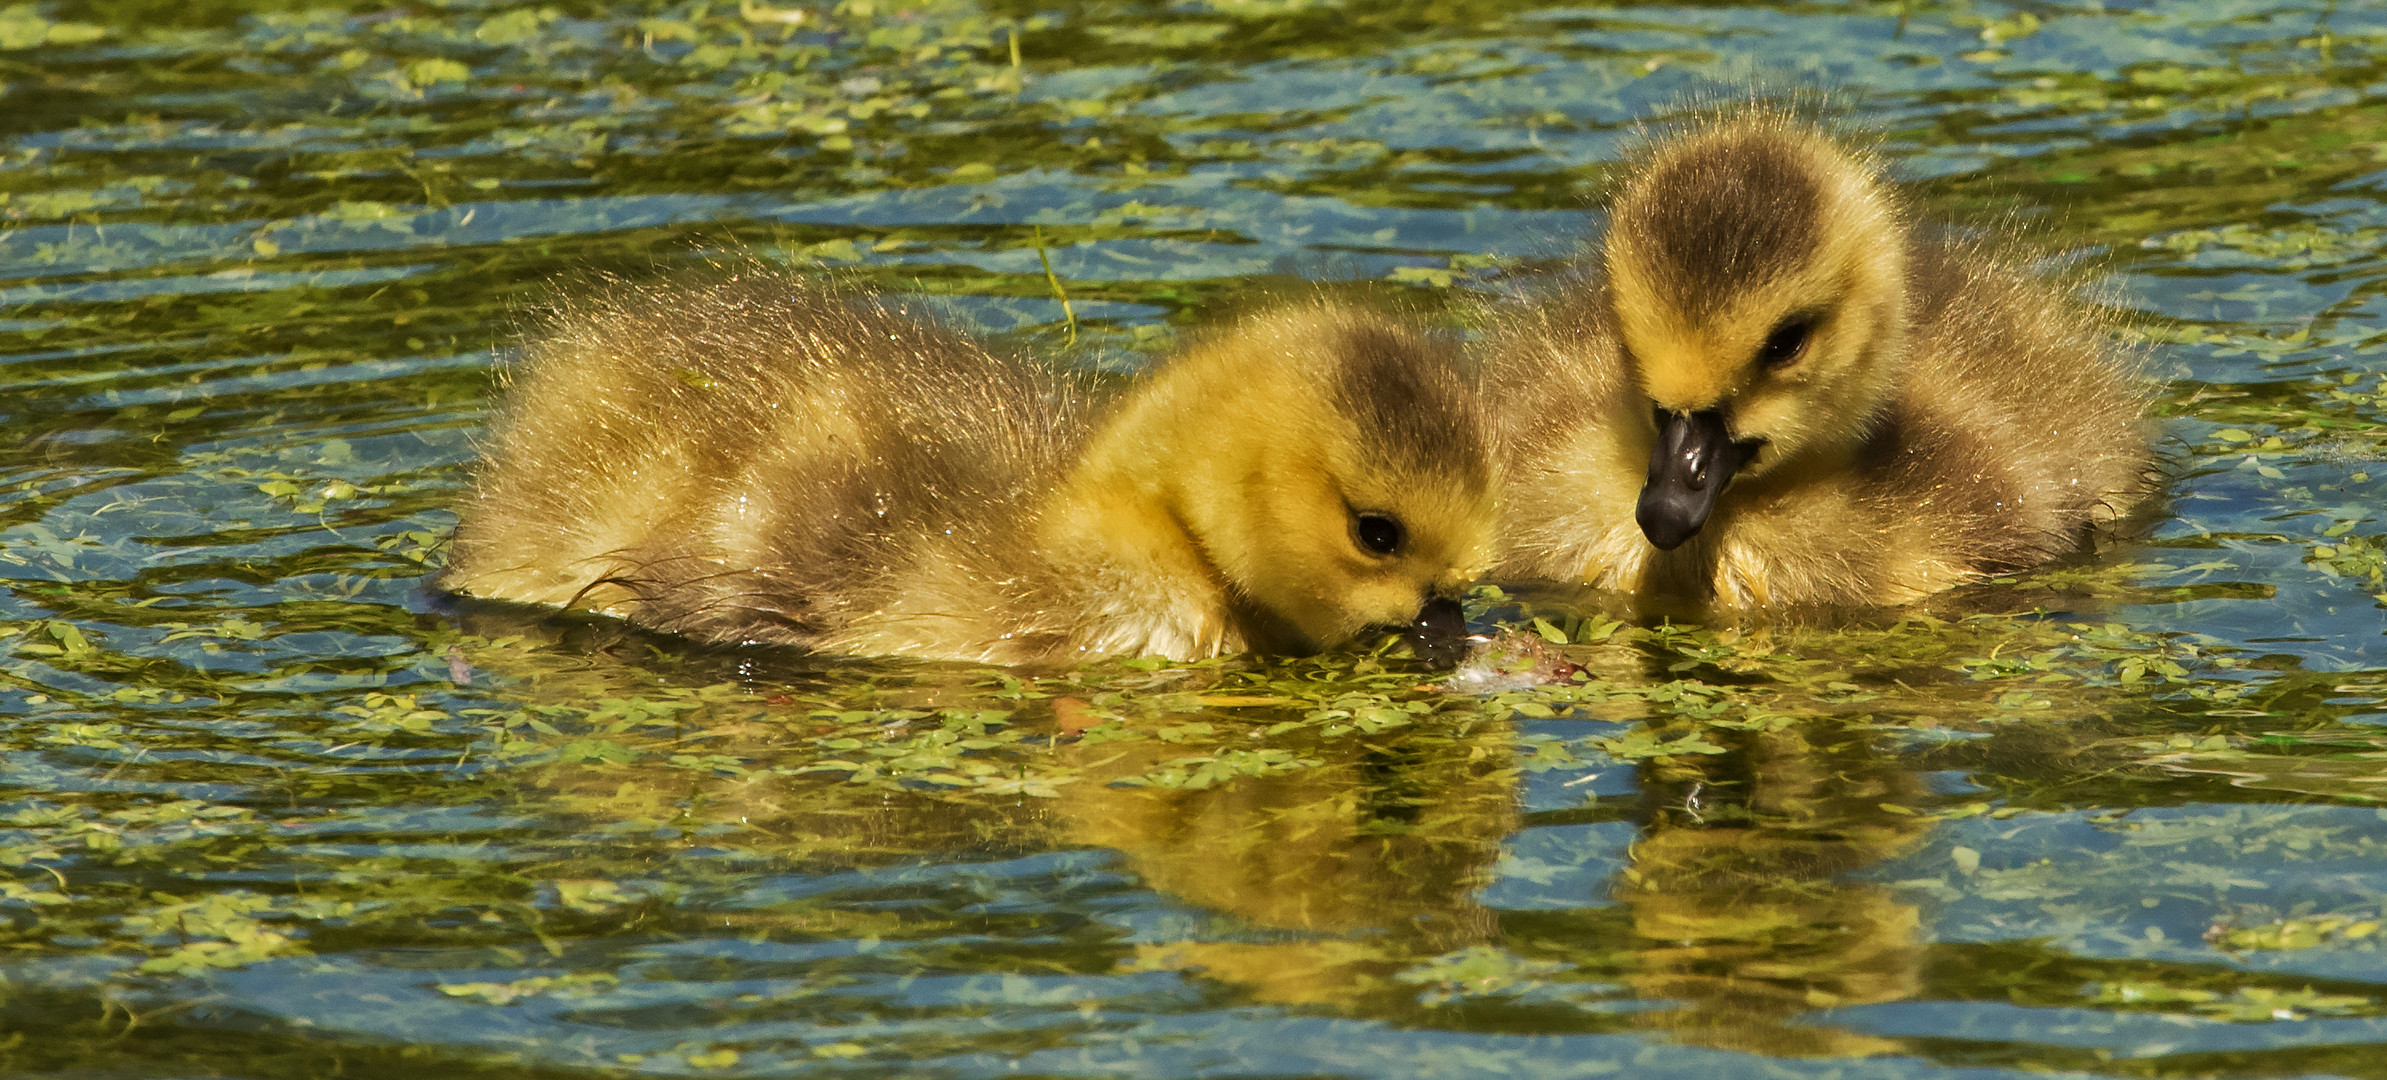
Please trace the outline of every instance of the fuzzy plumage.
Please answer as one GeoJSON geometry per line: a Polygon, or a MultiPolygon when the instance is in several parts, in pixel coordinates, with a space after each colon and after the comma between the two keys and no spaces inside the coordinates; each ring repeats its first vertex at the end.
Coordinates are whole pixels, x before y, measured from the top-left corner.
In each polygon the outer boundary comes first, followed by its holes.
{"type": "Polygon", "coordinates": [[[1296,304],[1240,322],[1117,394],[978,342],[892,302],[749,264],[713,282],[612,286],[556,316],[521,356],[441,584],[471,596],[599,610],[706,641],[794,644],[822,651],[1023,663],[1119,654],[1187,659],[1246,649],[1301,651],[1341,643],[1369,626],[1407,623],[1430,593],[1451,590],[1488,562],[1493,511],[1484,419],[1445,345],[1387,317],[1323,302],[1296,304]],[[1358,529],[1361,514],[1396,521],[1401,543],[1391,555],[1367,550],[1358,529]]]}
{"type": "Polygon", "coordinates": [[[2150,457],[2142,388],[2096,318],[2016,258],[1975,243],[1921,237],[1877,163],[1790,113],[1761,106],[1712,115],[1682,134],[1655,142],[1618,190],[1597,256],[1549,294],[1488,312],[1487,388],[1504,406],[1500,440],[1508,467],[1501,575],[1565,580],[1719,606],[1903,603],[1986,574],[2023,568],[2076,548],[2092,525],[2113,520],[2147,494],[2150,457]],[[1714,454],[1667,463],[1652,455],[1662,439],[1714,454]]]}

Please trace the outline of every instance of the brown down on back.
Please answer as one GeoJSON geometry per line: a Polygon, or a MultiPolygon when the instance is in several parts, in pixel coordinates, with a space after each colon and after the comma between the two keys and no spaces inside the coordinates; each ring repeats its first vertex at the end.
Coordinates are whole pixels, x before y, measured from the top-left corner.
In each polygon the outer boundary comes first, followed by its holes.
{"type": "Polygon", "coordinates": [[[462,591],[544,604],[586,604],[664,630],[726,640],[812,644],[924,556],[1001,566],[1025,561],[1015,519],[1029,516],[1084,437],[1090,394],[1080,382],[1018,356],[1002,356],[890,303],[751,264],[720,278],[663,284],[614,282],[550,315],[516,365],[445,585],[462,591]]]}

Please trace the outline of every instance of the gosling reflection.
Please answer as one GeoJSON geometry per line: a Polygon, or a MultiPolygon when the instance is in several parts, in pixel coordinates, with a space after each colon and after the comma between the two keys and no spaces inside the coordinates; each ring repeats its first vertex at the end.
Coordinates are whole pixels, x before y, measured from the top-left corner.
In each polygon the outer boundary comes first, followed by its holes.
{"type": "Polygon", "coordinates": [[[1615,883],[1640,943],[1630,984],[1638,997],[1663,1005],[1637,1015],[1637,1022],[1684,1043],[1777,1056],[1859,1056],[1900,1051],[1898,1042],[1798,1020],[1813,1010],[1901,1000],[1920,991],[1919,911],[1878,886],[1843,880],[1850,872],[1908,851],[1929,831],[1929,820],[1883,808],[1916,803],[1918,778],[1873,752],[1862,733],[1817,722],[1777,732],[1746,735],[1725,755],[1644,768],[1643,834],[1632,849],[1631,870],[1615,883]]]}
{"type": "MultiPolygon", "coordinates": [[[[1043,796],[898,791],[841,782],[834,773],[793,773],[824,756],[813,740],[840,722],[813,719],[801,688],[692,715],[673,745],[742,762],[743,774],[665,767],[656,753],[634,762],[563,763],[524,775],[536,803],[578,820],[574,831],[616,833],[631,822],[674,833],[691,849],[728,835],[745,851],[823,872],[934,861],[973,862],[1087,848],[1115,853],[1119,869],[1192,909],[1176,940],[1146,940],[1119,950],[1121,970],[1172,970],[1220,984],[1248,1000],[1283,1005],[1396,1006],[1416,993],[1390,977],[1419,958],[1491,941],[1498,926],[1475,895],[1492,878],[1502,838],[1517,826],[1514,735],[1498,724],[1462,736],[1439,724],[1325,739],[1296,734],[1284,745],[1315,765],[1232,777],[1196,790],[1132,785],[1192,759],[1223,758],[1273,745],[1247,736],[1284,717],[1245,709],[1130,723],[1127,740],[1066,741],[1075,731],[1027,706],[1012,722],[1039,731],[1005,762],[1065,779],[1043,796]],[[1185,742],[1165,742],[1156,731],[1195,718],[1213,725],[1216,734],[1185,742]]],[[[917,710],[991,706],[982,670],[924,667],[872,684],[868,707],[917,710]]],[[[634,692],[635,670],[599,662],[540,669],[517,659],[505,673],[511,697],[582,702],[634,692]]],[[[800,905],[708,913],[709,925],[810,937],[838,931],[848,916],[800,905]]],[[[472,660],[485,671],[507,662],[502,653],[481,651],[472,660]]],[[[849,681],[837,684],[836,697],[862,699],[865,692],[849,681]]],[[[888,739],[909,737],[902,725],[890,725],[888,739]]],[[[872,922],[871,934],[901,932],[872,922]]]]}
{"type": "MultiPolygon", "coordinates": [[[[1425,737],[1356,740],[1309,751],[1328,758],[1320,766],[1193,791],[1081,784],[1051,805],[1057,832],[1074,844],[1113,849],[1148,886],[1231,920],[1221,933],[1139,949],[1135,965],[1180,970],[1238,986],[1255,1000],[1279,1004],[1352,1004],[1372,994],[1407,995],[1387,978],[1416,958],[1487,941],[1498,932],[1493,914],[1473,899],[1498,859],[1500,841],[1517,823],[1509,735],[1483,731],[1467,740],[1425,737]]],[[[1164,744],[1135,743],[1123,753],[1109,743],[1070,751],[1079,756],[1108,758],[1099,771],[1112,776],[1145,775],[1186,752],[1164,744]]]]}

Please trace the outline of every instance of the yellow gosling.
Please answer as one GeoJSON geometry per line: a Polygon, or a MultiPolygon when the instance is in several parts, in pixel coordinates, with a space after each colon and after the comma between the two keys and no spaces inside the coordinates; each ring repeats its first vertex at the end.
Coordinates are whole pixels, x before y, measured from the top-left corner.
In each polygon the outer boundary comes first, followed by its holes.
{"type": "Polygon", "coordinates": [[[1479,399],[1445,343],[1382,314],[1315,300],[1238,321],[1117,394],[1096,394],[1085,381],[985,346],[893,302],[750,265],[717,282],[619,285],[555,317],[518,363],[440,583],[468,596],[604,611],[654,629],[717,642],[790,644],[833,653],[1039,664],[1114,654],[1190,659],[1237,651],[1304,652],[1344,643],[1369,628],[1456,615],[1450,596],[1490,563],[1497,491],[1479,399]]]}
{"type": "Polygon", "coordinates": [[[1484,353],[1508,472],[1500,575],[1582,582],[1637,594],[1732,607],[1896,604],[2077,549],[2091,528],[2123,514],[2148,493],[2151,460],[2139,381],[2093,316],[2021,261],[1982,244],[1919,236],[1878,163],[1789,114],[1759,107],[1709,119],[1651,148],[1616,194],[1598,257],[1550,296],[1493,313],[1484,353]]]}

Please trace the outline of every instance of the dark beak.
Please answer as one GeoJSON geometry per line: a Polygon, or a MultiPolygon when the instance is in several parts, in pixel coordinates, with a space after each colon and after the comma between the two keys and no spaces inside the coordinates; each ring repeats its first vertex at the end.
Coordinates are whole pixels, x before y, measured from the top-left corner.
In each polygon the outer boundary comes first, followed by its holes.
{"type": "Polygon", "coordinates": [[[1464,659],[1470,645],[1468,638],[1463,610],[1457,601],[1449,598],[1435,598],[1426,602],[1409,625],[1407,637],[1417,658],[1436,668],[1452,668],[1464,659]]]}
{"type": "Polygon", "coordinates": [[[1694,536],[1708,519],[1718,495],[1744,463],[1755,455],[1761,440],[1732,440],[1722,411],[1713,409],[1685,414],[1661,409],[1656,414],[1658,433],[1645,486],[1639,498],[1636,519],[1648,540],[1659,549],[1672,550],[1694,536]]]}

